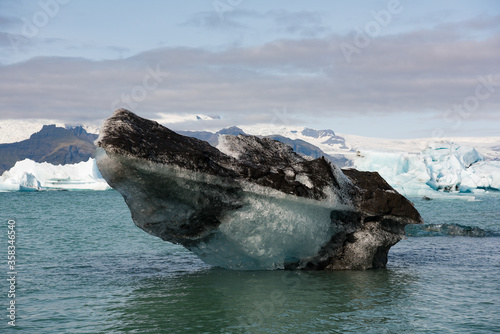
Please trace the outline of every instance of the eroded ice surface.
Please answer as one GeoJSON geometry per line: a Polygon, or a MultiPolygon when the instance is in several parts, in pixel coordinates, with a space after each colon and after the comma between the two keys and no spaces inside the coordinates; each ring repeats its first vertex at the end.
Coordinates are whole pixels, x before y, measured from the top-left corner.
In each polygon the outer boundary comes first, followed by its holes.
{"type": "Polygon", "coordinates": [[[271,198],[258,194],[245,192],[242,201],[242,206],[240,210],[231,212],[222,219],[220,227],[215,236],[208,242],[201,243],[190,249],[206,262],[214,265],[236,269],[284,269],[287,263],[303,262],[308,258],[313,258],[330,239],[335,232],[330,220],[331,207],[321,206],[313,201],[297,200],[290,196],[285,196],[281,198],[271,198]]]}

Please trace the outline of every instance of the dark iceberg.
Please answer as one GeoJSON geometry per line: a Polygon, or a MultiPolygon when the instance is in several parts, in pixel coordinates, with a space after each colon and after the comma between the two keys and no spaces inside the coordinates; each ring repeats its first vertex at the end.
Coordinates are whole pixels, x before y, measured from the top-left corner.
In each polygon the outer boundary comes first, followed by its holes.
{"type": "Polygon", "coordinates": [[[324,158],[307,160],[295,153],[289,146],[271,139],[242,135],[221,137],[217,149],[204,141],[178,134],[153,121],[142,118],[125,109],[118,109],[104,124],[98,139],[96,157],[99,169],[108,183],[123,195],[136,225],[145,231],[166,241],[182,245],[196,254],[207,263],[225,268],[246,270],[265,269],[359,269],[380,268],[386,265],[389,248],[403,238],[406,224],[422,224],[422,219],[412,203],[393,189],[377,173],[352,170],[342,170],[324,158]]]}

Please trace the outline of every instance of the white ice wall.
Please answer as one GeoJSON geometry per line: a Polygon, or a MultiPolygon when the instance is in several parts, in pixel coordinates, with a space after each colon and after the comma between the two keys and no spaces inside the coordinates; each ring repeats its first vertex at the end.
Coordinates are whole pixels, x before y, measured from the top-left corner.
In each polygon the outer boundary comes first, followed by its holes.
{"type": "Polygon", "coordinates": [[[97,167],[94,159],[91,158],[87,161],[76,164],[58,165],[53,165],[49,163],[38,163],[28,159],[22,161],[18,161],[9,171],[4,172],[0,179],[0,191],[10,191],[49,190],[53,189],[70,190],[106,190],[110,188],[101,175],[97,167]]]}

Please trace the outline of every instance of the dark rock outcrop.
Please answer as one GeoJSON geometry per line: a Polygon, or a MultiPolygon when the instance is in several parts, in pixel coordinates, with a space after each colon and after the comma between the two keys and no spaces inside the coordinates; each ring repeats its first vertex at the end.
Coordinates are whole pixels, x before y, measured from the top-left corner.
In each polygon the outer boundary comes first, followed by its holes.
{"type": "Polygon", "coordinates": [[[389,248],[403,238],[405,225],[423,222],[421,217],[411,203],[393,189],[376,173],[342,170],[323,158],[306,160],[294,152],[289,146],[271,139],[242,135],[224,137],[219,150],[201,140],[180,135],[152,121],[144,119],[124,109],[119,109],[106,121],[96,142],[98,147],[97,164],[106,181],[122,194],[131,211],[135,224],[147,232],[168,241],[184,245],[209,263],[227,268],[242,269],[366,269],[386,266],[389,248]]]}

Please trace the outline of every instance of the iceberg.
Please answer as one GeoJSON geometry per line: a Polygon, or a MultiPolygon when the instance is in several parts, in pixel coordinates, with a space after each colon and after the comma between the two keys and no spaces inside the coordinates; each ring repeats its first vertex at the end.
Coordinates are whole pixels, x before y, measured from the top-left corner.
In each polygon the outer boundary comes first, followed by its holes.
{"type": "Polygon", "coordinates": [[[470,192],[477,192],[484,189],[500,190],[500,161],[486,161],[483,155],[478,152],[474,147],[464,146],[449,142],[431,142],[420,153],[398,152],[390,152],[371,149],[367,150],[359,150],[354,160],[354,165],[357,169],[367,171],[377,171],[392,186],[401,193],[407,196],[424,196],[435,195],[436,191],[465,193],[470,192]]]}
{"type": "Polygon", "coordinates": [[[91,158],[88,161],[75,164],[59,165],[54,165],[46,162],[42,163],[38,163],[28,159],[19,161],[9,170],[3,173],[0,177],[0,191],[27,191],[50,190],[107,190],[111,188],[102,177],[97,167],[95,159],[91,158]]]}
{"type": "Polygon", "coordinates": [[[462,177],[461,189],[471,189],[475,188],[482,189],[487,189],[500,190],[500,161],[481,161],[469,167],[462,177]]]}
{"type": "Polygon", "coordinates": [[[125,109],[118,109],[104,124],[96,143],[98,147],[96,155],[97,165],[105,180],[123,196],[131,212],[134,223],[148,233],[170,242],[183,245],[209,264],[229,269],[250,270],[291,269],[363,269],[385,267],[390,247],[403,238],[405,225],[423,223],[422,219],[412,203],[399,194],[376,173],[341,169],[323,158],[307,160],[297,154],[288,146],[273,139],[242,135],[225,135],[220,138],[218,149],[204,141],[178,134],[153,121],[142,118],[125,109]]]}

